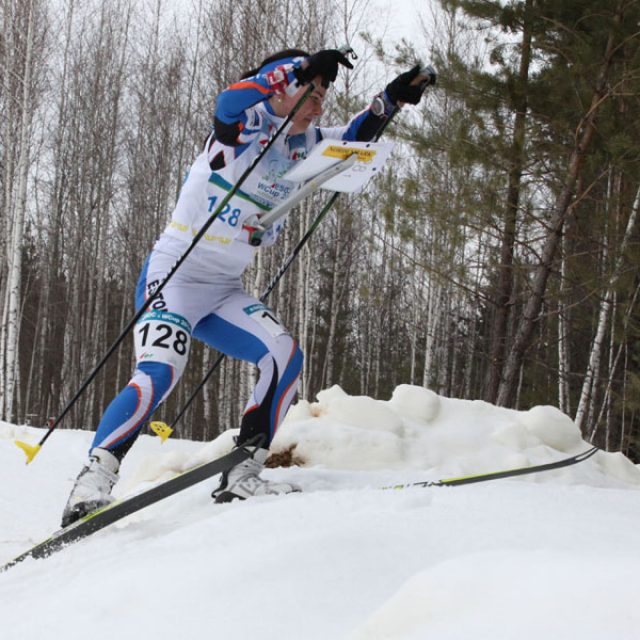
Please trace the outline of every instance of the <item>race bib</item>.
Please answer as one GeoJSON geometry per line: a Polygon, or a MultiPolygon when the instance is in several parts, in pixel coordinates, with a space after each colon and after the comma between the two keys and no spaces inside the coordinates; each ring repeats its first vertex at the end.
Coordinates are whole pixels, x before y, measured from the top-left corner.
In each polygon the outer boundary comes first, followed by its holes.
{"type": "Polygon", "coordinates": [[[262,326],[271,336],[275,337],[287,333],[287,331],[274,314],[273,310],[261,303],[257,303],[244,308],[244,312],[253,320],[262,326]]]}
{"type": "Polygon", "coordinates": [[[144,314],[135,326],[134,332],[135,348],[138,363],[147,362],[160,362],[168,364],[176,368],[179,372],[183,371],[188,359],[191,340],[191,327],[188,321],[181,316],[167,311],[153,310],[144,314]]]}

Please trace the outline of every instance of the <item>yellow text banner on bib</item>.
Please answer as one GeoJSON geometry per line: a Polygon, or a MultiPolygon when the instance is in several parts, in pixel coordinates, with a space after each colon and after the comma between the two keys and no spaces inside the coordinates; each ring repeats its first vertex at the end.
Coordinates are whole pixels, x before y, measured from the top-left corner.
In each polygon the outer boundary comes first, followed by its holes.
{"type": "Polygon", "coordinates": [[[363,162],[368,163],[372,161],[376,154],[376,150],[370,149],[361,149],[357,148],[333,145],[330,145],[324,150],[322,155],[325,156],[344,160],[348,158],[353,154],[357,154],[358,162],[363,162]]]}

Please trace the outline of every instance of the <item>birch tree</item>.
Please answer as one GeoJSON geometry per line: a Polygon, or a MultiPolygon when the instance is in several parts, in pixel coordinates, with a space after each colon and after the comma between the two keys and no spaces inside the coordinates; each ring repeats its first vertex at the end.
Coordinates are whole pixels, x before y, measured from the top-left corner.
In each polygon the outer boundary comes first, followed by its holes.
{"type": "MultiPolygon", "coordinates": [[[[621,275],[625,255],[636,226],[636,222],[640,203],[640,187],[639,187],[619,246],[618,255],[614,263],[600,307],[596,331],[591,349],[575,419],[576,425],[585,431],[587,417],[600,369],[604,349],[605,333],[607,329],[612,308],[616,285],[621,275]]],[[[595,429],[595,424],[589,430],[592,437],[595,429]]]]}
{"type": "Polygon", "coordinates": [[[11,239],[6,245],[7,267],[0,341],[2,355],[0,359],[0,414],[7,420],[13,419],[16,382],[19,364],[20,319],[22,291],[22,262],[27,204],[28,176],[31,163],[31,136],[33,125],[33,116],[38,95],[38,70],[42,65],[41,54],[46,27],[44,10],[39,0],[30,0],[19,7],[12,2],[5,2],[3,8],[5,67],[4,71],[3,96],[6,113],[6,124],[4,142],[4,198],[6,237],[11,239]]]}

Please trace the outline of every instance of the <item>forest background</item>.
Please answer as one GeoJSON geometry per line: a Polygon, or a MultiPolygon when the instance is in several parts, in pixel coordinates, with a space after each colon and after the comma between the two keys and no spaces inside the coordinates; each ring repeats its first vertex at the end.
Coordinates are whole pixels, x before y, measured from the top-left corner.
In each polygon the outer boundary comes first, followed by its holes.
{"type": "MultiPolygon", "coordinates": [[[[215,95],[275,49],[296,46],[313,51],[350,41],[360,55],[355,71],[341,74],[329,97],[321,124],[345,122],[372,99],[394,75],[420,59],[437,67],[438,82],[418,108],[406,108],[384,135],[397,144],[390,164],[362,195],[342,196],[268,300],[306,353],[299,394],[311,400],[319,390],[338,383],[349,393],[387,399],[398,383],[422,384],[441,394],[519,408],[552,403],[574,418],[589,441],[640,460],[640,312],[640,259],[637,215],[640,202],[640,0],[434,0],[425,3],[419,41],[404,39],[392,45],[371,35],[371,23],[385,20],[372,0],[192,0],[177,3],[154,0],[0,0],[0,419],[37,425],[58,414],[133,315],[134,284],[146,255],[169,218],[183,178],[209,131],[215,95]]],[[[256,373],[244,363],[226,359],[185,415],[179,430],[183,438],[208,439],[237,423],[256,373]]],[[[128,380],[133,364],[132,346],[127,341],[75,405],[63,425],[94,429],[108,401],[128,380]]],[[[260,255],[246,277],[247,290],[260,295],[329,197],[322,192],[292,213],[282,242],[260,255]]],[[[158,416],[170,422],[218,356],[195,343],[187,372],[158,416]]]]}

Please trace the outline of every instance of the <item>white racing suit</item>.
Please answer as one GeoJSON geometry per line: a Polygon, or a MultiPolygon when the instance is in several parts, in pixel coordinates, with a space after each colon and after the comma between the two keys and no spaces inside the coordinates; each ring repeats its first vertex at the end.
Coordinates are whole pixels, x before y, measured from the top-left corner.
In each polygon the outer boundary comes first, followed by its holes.
{"type": "MultiPolygon", "coordinates": [[[[288,197],[298,186],[281,177],[321,139],[371,140],[386,116],[376,116],[368,109],[355,116],[347,126],[332,128],[311,127],[304,133],[292,136],[281,135],[219,214],[200,241],[134,328],[137,365],[131,380],[109,405],[99,424],[92,446],[107,449],[121,459],[158,405],[167,397],[185,369],[191,342],[193,337],[228,355],[254,363],[259,369],[259,377],[242,417],[239,444],[258,434],[264,434],[267,448],[295,396],[303,356],[297,344],[269,308],[243,290],[240,277],[258,249],[249,243],[251,221],[288,197]]],[[[217,99],[213,131],[187,175],[169,225],[157,241],[142,270],[136,294],[136,308],[153,292],[257,154],[283,119],[274,115],[266,99],[293,82],[293,68],[300,60],[290,60],[229,87],[217,99]]],[[[263,236],[261,247],[273,244],[282,229],[283,220],[263,236]]]]}

